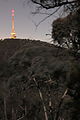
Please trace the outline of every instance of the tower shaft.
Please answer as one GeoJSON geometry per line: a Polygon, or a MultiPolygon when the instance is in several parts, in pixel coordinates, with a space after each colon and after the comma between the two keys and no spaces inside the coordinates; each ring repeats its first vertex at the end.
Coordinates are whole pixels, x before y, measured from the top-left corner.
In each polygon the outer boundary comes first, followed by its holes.
{"type": "Polygon", "coordinates": [[[15,32],[14,27],[14,16],[12,16],[12,33],[14,33],[15,32]]]}
{"type": "Polygon", "coordinates": [[[15,39],[16,37],[15,29],[14,28],[14,9],[12,9],[12,27],[11,38],[15,39]]]}

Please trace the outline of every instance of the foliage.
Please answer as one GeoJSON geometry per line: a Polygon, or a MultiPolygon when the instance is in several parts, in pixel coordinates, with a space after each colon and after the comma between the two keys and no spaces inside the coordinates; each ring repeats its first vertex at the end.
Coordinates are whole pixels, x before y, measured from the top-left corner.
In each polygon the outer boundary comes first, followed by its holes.
{"type": "Polygon", "coordinates": [[[2,96],[3,91],[6,93],[6,105],[7,109],[6,110],[7,116],[7,120],[12,120],[10,119],[19,120],[19,119],[26,120],[43,120],[41,119],[50,120],[57,120],[59,119],[72,120],[75,114],[75,120],[78,120],[80,112],[79,109],[79,91],[80,81],[79,83],[80,66],[79,61],[74,58],[66,49],[56,47],[56,46],[41,42],[37,41],[29,41],[21,48],[17,50],[13,56],[9,57],[8,61],[6,61],[6,69],[2,69],[2,71],[0,75],[1,81],[0,79],[1,86],[4,80],[6,84],[6,88],[5,92],[4,89],[2,92],[0,98],[0,104],[1,108],[0,116],[1,120],[4,120],[4,99],[3,94],[2,96]],[[47,117],[44,116],[47,115],[47,117]]]}
{"type": "Polygon", "coordinates": [[[53,21],[52,28],[52,37],[54,41],[58,42],[58,44],[63,45],[65,45],[69,48],[73,47],[71,48],[78,50],[80,49],[80,35],[79,37],[80,29],[80,23],[79,25],[80,17],[80,12],[79,14],[80,10],[79,8],[79,10],[75,12],[70,14],[66,17],[62,18],[58,18],[57,20],[53,21]]]}

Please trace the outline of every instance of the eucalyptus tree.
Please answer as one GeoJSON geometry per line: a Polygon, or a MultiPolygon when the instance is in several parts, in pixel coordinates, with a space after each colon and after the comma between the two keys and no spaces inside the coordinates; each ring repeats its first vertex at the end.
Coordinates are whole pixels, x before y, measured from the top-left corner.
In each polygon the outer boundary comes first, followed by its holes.
{"type": "Polygon", "coordinates": [[[36,26],[40,25],[40,23],[41,23],[48,18],[56,13],[61,9],[62,9],[61,13],[62,11],[66,13],[66,15],[68,15],[67,17],[63,18],[62,17],[62,16],[58,19],[54,21],[53,20],[52,27],[52,37],[53,41],[52,39],[53,42],[56,41],[61,45],[61,44],[65,45],[69,48],[71,47],[71,43],[74,49],[79,49],[80,47],[80,34],[79,36],[80,31],[80,27],[77,26],[80,26],[79,23],[80,19],[77,17],[80,16],[80,1],[78,0],[31,0],[35,5],[36,3],[36,8],[37,8],[35,12],[34,13],[34,14],[38,14],[42,12],[40,12],[43,8],[43,10],[46,9],[47,11],[47,12],[51,9],[53,12],[46,15],[46,17],[41,20],[36,26]],[[75,15],[76,14],[78,15],[75,15]]]}
{"type": "Polygon", "coordinates": [[[80,22],[79,24],[80,18],[80,14],[79,13],[80,9],[79,9],[75,12],[71,13],[67,16],[62,18],[58,18],[57,20],[53,21],[52,26],[52,37],[54,42],[59,42],[57,43],[61,45],[65,45],[69,48],[72,48],[78,50],[80,49],[80,34],[79,36],[80,30],[80,22]]]}

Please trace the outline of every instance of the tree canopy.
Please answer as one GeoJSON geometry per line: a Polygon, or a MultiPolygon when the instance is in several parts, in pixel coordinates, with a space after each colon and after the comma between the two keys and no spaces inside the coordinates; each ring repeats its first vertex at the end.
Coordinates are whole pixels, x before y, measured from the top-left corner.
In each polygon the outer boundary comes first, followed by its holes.
{"type": "Polygon", "coordinates": [[[80,25],[79,20],[80,22],[80,12],[79,14],[80,9],[78,10],[77,11],[70,14],[66,17],[60,18],[56,19],[58,20],[53,21],[52,26],[52,36],[53,40],[58,42],[58,44],[66,44],[68,48],[69,46],[71,49],[71,47],[78,50],[79,48],[80,50],[80,34],[79,36],[80,30],[80,25]]]}
{"type": "MultiPolygon", "coordinates": [[[[0,44],[1,46],[4,45],[8,53],[5,55],[8,56],[8,61],[5,57],[6,65],[2,67],[5,67],[1,69],[0,70],[0,111],[1,109],[0,115],[0,119],[3,120],[36,120],[60,120],[58,119],[64,120],[62,119],[69,120],[79,120],[80,110],[80,82],[79,78],[80,74],[80,59],[77,61],[71,53],[66,49],[57,47],[48,43],[44,43],[39,41],[19,40],[16,40],[16,44],[15,45],[15,40],[5,40],[0,42],[3,44],[0,44]],[[13,53],[13,50],[11,45],[13,45],[13,48],[18,47],[18,49],[14,49],[15,53],[13,53]],[[57,52],[58,50],[59,48],[59,52],[57,52]],[[19,46],[21,45],[22,47],[19,46]]],[[[1,50],[2,53],[2,49],[5,52],[4,46],[1,50]]],[[[5,56],[4,55],[0,57],[5,56]]]]}

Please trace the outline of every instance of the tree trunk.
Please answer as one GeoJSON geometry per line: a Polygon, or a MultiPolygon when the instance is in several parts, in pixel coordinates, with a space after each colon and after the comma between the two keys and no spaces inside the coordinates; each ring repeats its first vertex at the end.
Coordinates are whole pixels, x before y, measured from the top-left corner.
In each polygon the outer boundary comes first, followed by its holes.
{"type": "Polygon", "coordinates": [[[64,98],[66,95],[68,91],[68,88],[67,88],[64,93],[63,96],[62,96],[59,104],[58,107],[55,120],[59,120],[60,116],[59,115],[60,109],[63,102],[64,98]]]}
{"type": "Polygon", "coordinates": [[[7,120],[7,110],[6,107],[7,109],[6,104],[6,97],[4,95],[4,112],[5,120],[7,120]]]}
{"type": "Polygon", "coordinates": [[[16,120],[16,114],[13,107],[12,108],[12,120],[16,120]]]}
{"type": "Polygon", "coordinates": [[[33,78],[34,81],[37,87],[39,92],[39,96],[40,96],[43,106],[44,114],[45,116],[45,120],[48,120],[48,117],[46,107],[44,103],[43,96],[38,84],[35,78],[33,78]]]}

